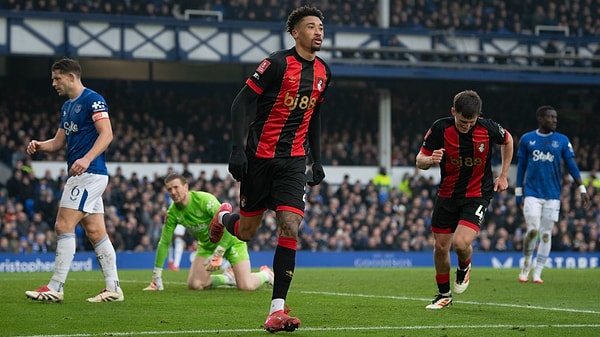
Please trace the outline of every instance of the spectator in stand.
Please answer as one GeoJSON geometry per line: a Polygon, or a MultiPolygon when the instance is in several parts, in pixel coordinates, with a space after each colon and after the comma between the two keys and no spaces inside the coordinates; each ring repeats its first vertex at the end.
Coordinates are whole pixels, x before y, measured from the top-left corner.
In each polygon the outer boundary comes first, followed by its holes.
{"type": "Polygon", "coordinates": [[[379,203],[384,203],[387,199],[389,194],[392,187],[392,181],[391,176],[387,173],[387,169],[384,166],[380,167],[378,173],[374,177],[372,181],[378,193],[379,203]]]}

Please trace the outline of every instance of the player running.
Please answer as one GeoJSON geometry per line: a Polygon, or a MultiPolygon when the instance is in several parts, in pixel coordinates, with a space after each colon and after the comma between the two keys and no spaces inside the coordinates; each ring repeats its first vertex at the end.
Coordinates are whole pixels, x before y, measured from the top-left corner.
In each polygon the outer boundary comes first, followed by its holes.
{"type": "Polygon", "coordinates": [[[451,110],[452,116],[436,120],[425,135],[422,147],[416,158],[417,168],[426,170],[439,163],[441,176],[437,198],[435,202],[431,223],[431,229],[435,238],[434,253],[435,277],[439,292],[426,309],[440,309],[448,306],[453,302],[450,288],[450,272],[451,266],[450,251],[452,247],[457,255],[458,263],[454,285],[454,292],[461,295],[469,286],[473,248],[472,242],[479,231],[494,191],[505,191],[508,186],[507,176],[513,153],[513,139],[509,132],[492,120],[481,118],[482,100],[475,91],[467,90],[455,95],[451,110]],[[500,144],[502,161],[500,174],[494,182],[491,166],[492,149],[494,144],[500,144]]]}
{"type": "Polygon", "coordinates": [[[324,39],[323,14],[318,8],[307,5],[295,9],[288,17],[286,25],[287,30],[295,41],[295,47],[273,53],[261,62],[235,98],[231,108],[233,130],[232,135],[233,147],[229,162],[229,171],[235,180],[240,181],[240,214],[230,214],[231,210],[223,209],[211,224],[210,234],[212,242],[219,241],[224,232],[232,234],[244,241],[251,241],[261,224],[263,213],[269,208],[276,212],[278,239],[273,262],[275,278],[269,314],[263,325],[268,332],[293,331],[299,327],[301,321],[296,317],[289,316],[285,301],[294,275],[299,226],[304,215],[306,175],[306,160],[308,147],[313,161],[311,185],[319,184],[325,176],[321,160],[320,139],[321,128],[320,107],[331,78],[331,72],[327,64],[316,55],[324,39]],[[245,119],[247,115],[254,115],[244,148],[245,119]]]}

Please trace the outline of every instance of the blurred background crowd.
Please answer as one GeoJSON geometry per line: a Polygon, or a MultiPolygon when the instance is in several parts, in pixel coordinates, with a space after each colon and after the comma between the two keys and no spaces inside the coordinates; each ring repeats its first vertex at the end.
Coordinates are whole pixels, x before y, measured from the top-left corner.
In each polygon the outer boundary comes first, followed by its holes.
{"type": "MultiPolygon", "coordinates": [[[[417,170],[406,174],[398,185],[381,185],[377,179],[380,154],[377,87],[367,81],[348,81],[331,86],[323,106],[322,162],[328,166],[374,166],[372,180],[347,175],[341,184],[323,184],[307,189],[306,215],[301,230],[300,249],[318,251],[347,251],[370,250],[425,251],[432,249],[433,239],[429,229],[436,184],[417,170]]],[[[242,84],[167,83],[124,81],[87,81],[84,74],[84,84],[101,93],[108,101],[115,139],[107,152],[107,161],[127,163],[227,163],[230,151],[230,104],[242,84]]],[[[0,162],[12,172],[6,183],[0,182],[0,252],[54,252],[56,241],[53,226],[66,172],[53,176],[49,170],[41,176],[32,170],[31,161],[65,161],[65,153],[26,155],[25,148],[30,139],[48,139],[54,135],[60,119],[58,112],[63,101],[51,88],[48,81],[24,81],[15,76],[0,83],[0,162]]],[[[595,126],[599,123],[600,100],[594,90],[575,86],[510,84],[503,86],[478,83],[478,90],[484,101],[483,114],[499,122],[512,133],[517,144],[521,134],[536,127],[535,110],[541,104],[553,104],[559,112],[559,130],[571,137],[580,169],[591,173],[585,181],[593,203],[589,210],[583,210],[578,194],[566,178],[563,191],[561,218],[553,233],[552,251],[599,252],[600,191],[600,137],[595,126]]],[[[565,0],[547,1],[525,0],[389,0],[389,27],[395,29],[461,31],[483,34],[530,34],[540,25],[568,27],[570,36],[600,36],[600,0],[565,0]]],[[[242,20],[284,22],[291,10],[306,2],[299,0],[210,0],[5,0],[0,3],[0,9],[20,12],[66,12],[180,19],[186,8],[220,12],[225,20],[242,20]]],[[[159,237],[165,213],[170,201],[163,185],[163,177],[170,172],[138,172],[125,177],[120,171],[111,176],[105,195],[105,216],[110,237],[117,251],[153,251],[159,237]]],[[[435,119],[449,115],[453,94],[473,84],[456,80],[437,82],[411,79],[383,83],[392,93],[392,121],[391,158],[393,166],[413,166],[425,132],[435,119]]],[[[511,190],[495,195],[475,246],[478,251],[520,251],[525,230],[522,215],[511,190]]],[[[324,0],[310,2],[324,10],[326,26],[377,27],[380,22],[378,0],[339,1],[324,0]]],[[[191,189],[208,191],[237,208],[238,185],[228,176],[220,176],[218,172],[191,172],[184,167],[191,189]]],[[[259,233],[249,244],[251,250],[273,250],[276,244],[274,214],[267,213],[259,233]]],[[[78,227],[78,250],[92,250],[83,231],[78,227]]],[[[186,236],[187,247],[192,250],[195,244],[190,236],[186,236]]],[[[215,20],[209,16],[193,18],[197,20],[215,20]]],[[[496,151],[495,165],[501,162],[496,151]]]]}
{"type": "MultiPolygon", "coordinates": [[[[504,33],[531,34],[537,25],[547,25],[568,27],[571,36],[600,36],[600,0],[504,0],[460,0],[456,1],[438,0],[389,0],[390,26],[416,30],[442,30],[471,31],[483,33],[504,33]]],[[[306,2],[299,0],[234,0],[230,1],[216,0],[42,0],[5,0],[0,8],[18,11],[61,11],[96,14],[127,15],[158,17],[179,17],[185,9],[193,9],[220,12],[225,20],[251,20],[284,22],[291,10],[306,2]]],[[[355,27],[377,27],[379,20],[378,0],[343,1],[339,0],[319,0],[310,2],[323,10],[328,25],[335,25],[355,27]]]]}
{"type": "MultiPolygon", "coordinates": [[[[301,232],[300,249],[319,251],[390,250],[401,251],[432,250],[432,236],[429,229],[436,184],[417,170],[408,174],[395,186],[378,184],[379,135],[377,128],[377,94],[366,88],[333,88],[323,106],[323,156],[326,166],[365,165],[374,167],[372,179],[348,176],[341,184],[325,184],[307,189],[306,215],[301,232]]],[[[238,85],[161,84],[111,81],[92,83],[108,100],[115,138],[107,153],[110,162],[182,163],[226,163],[230,152],[229,109],[238,85]]],[[[16,82],[0,85],[0,161],[12,169],[12,175],[0,190],[0,252],[51,252],[55,246],[53,226],[66,172],[53,177],[49,170],[40,179],[31,168],[31,160],[64,161],[64,152],[26,156],[25,149],[29,139],[50,139],[56,131],[62,99],[53,93],[46,82],[35,88],[33,84],[16,82]],[[31,91],[49,94],[32,96],[31,91]]],[[[563,189],[561,220],[554,232],[553,251],[599,252],[600,180],[594,175],[600,166],[598,137],[588,116],[574,118],[584,105],[594,105],[598,112],[597,98],[580,94],[573,96],[556,94],[551,88],[542,88],[538,91],[517,89],[507,93],[511,99],[482,90],[485,114],[499,121],[518,139],[521,134],[536,127],[534,101],[556,104],[559,114],[559,130],[571,136],[581,170],[593,173],[586,181],[593,202],[592,209],[585,210],[567,178],[563,189]]],[[[163,178],[168,172],[136,172],[127,177],[119,172],[111,176],[105,195],[106,221],[111,239],[118,251],[153,251],[158,240],[164,216],[170,200],[163,186],[163,178]]],[[[452,97],[448,88],[425,84],[427,90],[414,82],[406,84],[412,88],[399,88],[392,93],[393,166],[412,166],[424,134],[434,119],[449,115],[452,97]]],[[[495,195],[475,247],[479,251],[520,251],[525,228],[522,216],[511,190],[495,195]]],[[[237,208],[238,185],[228,176],[220,176],[218,172],[191,172],[184,168],[191,189],[208,191],[237,208]]],[[[274,214],[268,213],[258,234],[250,244],[251,250],[273,250],[276,243],[274,214]]],[[[92,249],[84,234],[78,227],[78,248],[83,251],[92,249]]],[[[194,242],[187,236],[187,246],[193,250],[194,242]]]]}

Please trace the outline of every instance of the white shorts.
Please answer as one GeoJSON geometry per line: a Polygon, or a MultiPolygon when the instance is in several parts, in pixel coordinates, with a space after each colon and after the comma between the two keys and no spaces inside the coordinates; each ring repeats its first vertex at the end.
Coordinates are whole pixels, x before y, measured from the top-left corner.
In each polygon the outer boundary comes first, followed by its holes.
{"type": "Polygon", "coordinates": [[[530,224],[530,219],[538,219],[538,224],[541,219],[545,219],[550,220],[556,222],[559,220],[560,206],[560,200],[556,199],[541,199],[533,197],[524,197],[523,213],[526,221],[530,224]]]}
{"type": "Polygon", "coordinates": [[[186,232],[186,228],[182,225],[180,225],[178,224],[175,229],[174,232],[174,234],[180,236],[184,236],[186,232]]]}
{"type": "Polygon", "coordinates": [[[93,214],[100,213],[104,213],[104,209],[102,196],[108,184],[108,176],[88,173],[84,173],[78,176],[72,176],[68,178],[65,184],[60,203],[60,207],[78,210],[87,213],[93,214]]]}

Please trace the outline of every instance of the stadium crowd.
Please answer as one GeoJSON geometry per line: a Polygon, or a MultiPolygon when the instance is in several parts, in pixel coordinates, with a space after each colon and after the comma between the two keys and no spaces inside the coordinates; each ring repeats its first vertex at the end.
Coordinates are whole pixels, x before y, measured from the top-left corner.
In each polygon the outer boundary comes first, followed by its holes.
{"type": "MultiPolygon", "coordinates": [[[[532,33],[537,25],[544,25],[568,27],[571,36],[600,36],[600,0],[558,0],[554,1],[510,0],[464,0],[458,1],[436,0],[390,0],[390,27],[418,30],[439,30],[472,31],[483,33],[512,33],[519,34],[532,33]]],[[[198,9],[220,12],[225,20],[243,20],[284,22],[289,12],[304,2],[299,0],[278,1],[272,0],[225,1],[221,0],[151,0],[143,1],[121,0],[3,0],[3,9],[19,11],[56,11],[118,15],[133,15],[157,17],[173,17],[187,9],[198,9]]],[[[363,0],[355,1],[327,0],[329,1],[311,1],[325,13],[327,25],[334,25],[354,27],[377,27],[379,19],[378,0],[363,0]]]]}
{"type": "MultiPolygon", "coordinates": [[[[340,185],[324,184],[307,189],[306,215],[301,230],[299,249],[315,251],[355,251],[366,250],[427,251],[432,249],[433,237],[429,229],[436,187],[431,178],[426,178],[416,170],[413,174],[406,174],[399,186],[376,186],[372,180],[364,181],[347,176],[340,185]]],[[[52,252],[56,245],[52,220],[55,216],[62,185],[66,179],[66,172],[54,178],[49,173],[38,180],[27,162],[19,161],[5,189],[0,189],[0,252],[28,253],[35,252],[52,252]]],[[[117,251],[152,251],[158,241],[165,213],[170,201],[163,184],[164,174],[155,173],[151,176],[135,173],[126,178],[118,170],[111,178],[105,194],[105,217],[109,236],[117,251]]],[[[582,207],[580,198],[569,183],[565,184],[562,198],[562,215],[559,223],[553,230],[552,251],[599,252],[600,242],[598,231],[600,220],[600,179],[586,181],[594,204],[588,211],[582,207]]],[[[475,243],[475,249],[479,251],[521,251],[525,227],[521,213],[516,204],[512,192],[504,192],[494,196],[487,218],[475,243]]],[[[186,172],[191,189],[208,191],[214,194],[223,202],[230,202],[236,209],[238,188],[232,178],[219,176],[218,172],[186,172]]],[[[248,246],[252,251],[273,250],[277,242],[274,213],[268,212],[258,233],[248,246]]],[[[78,250],[92,250],[82,230],[77,227],[78,250]]],[[[186,238],[189,249],[196,247],[189,235],[186,238]]]]}
{"type": "MultiPolygon", "coordinates": [[[[187,92],[176,85],[163,86],[116,81],[105,87],[103,94],[110,103],[115,139],[107,154],[110,162],[226,163],[229,153],[229,108],[233,93],[217,86],[197,88],[186,84],[187,92]]],[[[432,249],[432,236],[428,228],[436,189],[432,181],[416,171],[406,175],[398,186],[376,186],[373,181],[361,181],[355,177],[349,177],[339,185],[324,184],[307,190],[306,215],[299,249],[321,251],[377,250],[420,251],[432,249]]],[[[53,135],[58,124],[58,110],[63,100],[51,94],[34,96],[28,94],[33,89],[22,83],[14,82],[0,89],[0,160],[14,171],[4,186],[0,186],[0,252],[51,252],[55,246],[53,223],[66,173],[54,177],[48,171],[43,178],[37,178],[30,166],[31,159],[64,161],[63,154],[26,156],[25,145],[32,138],[44,139],[53,135]]],[[[111,178],[105,194],[106,220],[111,239],[118,251],[147,251],[155,247],[169,200],[161,179],[169,172],[138,172],[127,177],[117,172],[111,178]]],[[[378,165],[379,152],[376,111],[378,96],[364,88],[332,88],[330,99],[324,103],[323,141],[324,165],[378,165]]],[[[393,92],[393,166],[412,166],[429,119],[449,113],[450,102],[441,102],[437,97],[445,96],[428,83],[423,91],[417,82],[409,84],[415,92],[399,90],[393,92]]],[[[594,206],[586,211],[570,185],[564,185],[561,223],[555,227],[552,251],[598,252],[600,213],[600,180],[594,176],[586,182],[594,206]]],[[[504,192],[495,196],[476,245],[479,251],[521,251],[524,221],[511,192],[504,192]]],[[[488,99],[484,89],[484,113],[497,117],[517,138],[522,132],[531,128],[535,120],[533,102],[544,101],[533,91],[527,91],[519,97],[488,99]],[[502,114],[506,111],[521,111],[531,116],[529,124],[522,113],[502,114]]],[[[559,130],[572,135],[578,163],[583,170],[595,173],[600,166],[598,140],[587,117],[575,125],[566,118],[559,118],[559,130]]],[[[208,191],[237,207],[237,186],[231,178],[219,176],[217,172],[183,172],[190,178],[190,188],[208,191]]],[[[268,214],[259,233],[250,244],[251,250],[273,250],[276,244],[273,214],[268,214]]],[[[585,104],[594,104],[590,97],[579,95],[556,103],[556,106],[568,105],[571,117],[585,104]]],[[[78,230],[79,249],[91,250],[82,230],[78,230]]],[[[546,88],[539,91],[545,95],[561,96],[546,88]]],[[[195,246],[188,236],[188,247],[195,246]]]]}

